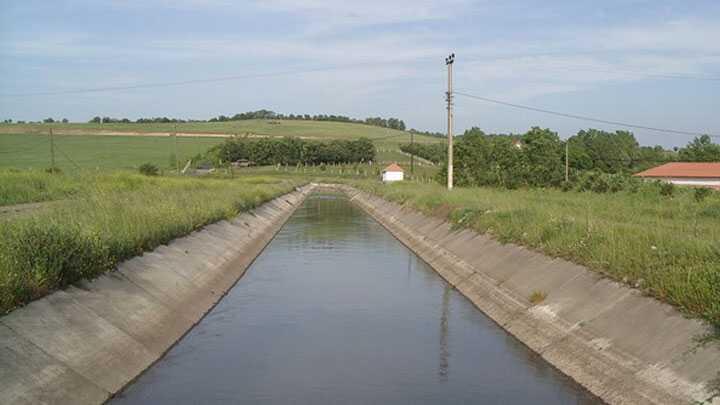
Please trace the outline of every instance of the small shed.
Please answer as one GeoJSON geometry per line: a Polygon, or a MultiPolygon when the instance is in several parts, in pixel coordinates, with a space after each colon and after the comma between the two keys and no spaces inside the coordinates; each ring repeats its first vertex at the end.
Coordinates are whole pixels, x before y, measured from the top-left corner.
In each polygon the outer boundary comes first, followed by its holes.
{"type": "Polygon", "coordinates": [[[396,163],[392,163],[392,164],[386,167],[382,172],[382,181],[387,182],[402,181],[404,178],[404,172],[402,168],[398,165],[396,163]]]}

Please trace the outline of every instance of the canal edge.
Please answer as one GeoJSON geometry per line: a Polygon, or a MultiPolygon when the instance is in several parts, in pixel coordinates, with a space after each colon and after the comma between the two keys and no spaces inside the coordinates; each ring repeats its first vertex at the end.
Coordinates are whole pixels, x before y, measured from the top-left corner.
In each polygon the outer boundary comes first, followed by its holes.
{"type": "Polygon", "coordinates": [[[188,235],[121,263],[116,270],[41,298],[0,318],[0,363],[2,370],[0,381],[0,403],[18,403],[101,404],[112,398],[160,359],[214,307],[239,280],[315,187],[309,184],[265,203],[232,219],[210,224],[188,235]]]}
{"type": "Polygon", "coordinates": [[[555,259],[514,244],[502,244],[485,235],[466,229],[455,229],[450,223],[345,185],[326,184],[320,186],[341,191],[429,265],[442,277],[496,323],[555,367],[604,401],[611,404],[660,404],[699,403],[720,404],[720,400],[713,391],[720,363],[720,349],[715,345],[698,345],[697,338],[707,333],[708,325],[701,321],[687,318],[674,308],[580,266],[561,259],[555,259]],[[539,303],[530,302],[535,291],[543,291],[545,296],[539,303]]]}

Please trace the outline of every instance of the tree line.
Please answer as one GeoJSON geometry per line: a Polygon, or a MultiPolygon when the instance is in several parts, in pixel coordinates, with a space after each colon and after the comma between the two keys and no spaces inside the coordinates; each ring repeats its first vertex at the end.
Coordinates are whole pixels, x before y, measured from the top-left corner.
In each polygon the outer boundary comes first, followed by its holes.
{"type": "Polygon", "coordinates": [[[287,114],[277,113],[273,111],[262,109],[263,110],[252,111],[236,114],[232,116],[221,115],[210,119],[209,122],[216,122],[233,121],[257,119],[297,120],[318,121],[328,121],[354,123],[358,123],[388,128],[400,130],[405,130],[405,124],[403,120],[396,118],[368,117],[363,120],[341,115],[329,115],[321,114],[317,115],[303,114],[287,114]]]}
{"type": "Polygon", "coordinates": [[[341,115],[334,115],[318,114],[314,115],[306,114],[287,114],[277,113],[271,110],[261,109],[261,110],[238,113],[231,116],[221,115],[205,120],[198,120],[174,118],[162,117],[140,118],[134,121],[127,118],[117,118],[96,116],[89,120],[90,123],[102,124],[109,123],[176,123],[199,122],[221,122],[260,119],[275,120],[291,120],[324,121],[354,123],[358,123],[400,130],[405,130],[406,126],[403,120],[396,118],[369,117],[364,119],[357,119],[341,115]]]}
{"type": "MultiPolygon", "coordinates": [[[[697,137],[685,147],[675,151],[669,151],[659,146],[640,146],[632,133],[627,131],[608,132],[594,129],[582,130],[565,141],[561,140],[555,131],[534,127],[523,134],[486,134],[478,128],[473,128],[456,138],[454,149],[454,177],[458,186],[498,186],[513,188],[525,186],[536,187],[570,187],[596,189],[596,191],[615,191],[623,188],[632,181],[630,174],[671,161],[720,161],[720,145],[713,143],[708,135],[697,137]],[[565,149],[567,145],[570,173],[569,184],[565,184],[565,149]]],[[[417,155],[430,160],[434,157],[441,156],[442,161],[446,161],[445,152],[441,155],[435,150],[417,144],[402,146],[405,151],[415,148],[417,155]]],[[[447,167],[443,165],[439,180],[445,182],[447,167]]]]}
{"type": "Polygon", "coordinates": [[[433,143],[429,144],[425,143],[411,143],[399,145],[401,151],[415,155],[437,164],[446,159],[447,155],[447,147],[445,143],[433,143]]]}
{"type": "Polygon", "coordinates": [[[304,164],[308,165],[370,162],[374,160],[376,152],[374,145],[369,139],[363,138],[352,140],[312,141],[294,137],[276,138],[263,138],[255,139],[244,137],[233,137],[220,144],[213,147],[205,154],[205,158],[216,163],[225,163],[245,160],[257,165],[275,165],[279,164],[288,165],[304,164]]]}

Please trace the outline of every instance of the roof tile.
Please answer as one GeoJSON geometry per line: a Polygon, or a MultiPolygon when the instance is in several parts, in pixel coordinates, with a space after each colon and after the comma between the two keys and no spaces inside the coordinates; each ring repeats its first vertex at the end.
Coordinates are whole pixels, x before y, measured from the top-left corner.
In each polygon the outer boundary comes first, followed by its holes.
{"type": "Polygon", "coordinates": [[[634,176],[645,177],[677,177],[700,178],[720,178],[720,162],[704,162],[700,163],[688,162],[670,162],[657,167],[652,168],[636,174],[634,176]]]}

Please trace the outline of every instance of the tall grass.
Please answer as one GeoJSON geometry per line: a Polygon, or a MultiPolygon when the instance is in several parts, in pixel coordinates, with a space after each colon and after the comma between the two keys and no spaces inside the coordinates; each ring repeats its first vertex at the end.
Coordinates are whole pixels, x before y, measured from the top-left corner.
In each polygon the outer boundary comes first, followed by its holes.
{"type": "Polygon", "coordinates": [[[551,256],[562,257],[643,290],[658,298],[675,305],[688,313],[705,319],[720,328],[720,193],[714,193],[702,202],[696,201],[690,189],[678,190],[673,197],[662,196],[655,185],[644,185],[638,193],[597,194],[544,189],[505,190],[489,188],[462,188],[449,192],[437,184],[396,184],[384,186],[373,182],[357,181],[354,185],[390,200],[408,205],[429,214],[445,217],[456,224],[490,234],[501,241],[517,243],[540,250],[551,256]]]}
{"type": "Polygon", "coordinates": [[[24,171],[0,170],[0,206],[5,205],[10,205],[33,202],[38,202],[68,198],[81,192],[87,183],[80,180],[78,176],[54,175],[49,175],[45,171],[37,170],[24,171]]]}
{"type": "Polygon", "coordinates": [[[115,267],[120,261],[149,250],[210,223],[233,216],[286,192],[303,182],[300,178],[291,179],[281,176],[255,176],[230,179],[201,179],[148,177],[125,173],[85,177],[86,182],[68,202],[26,215],[0,218],[0,313],[6,312],[20,305],[80,279],[91,278],[115,267]]]}

